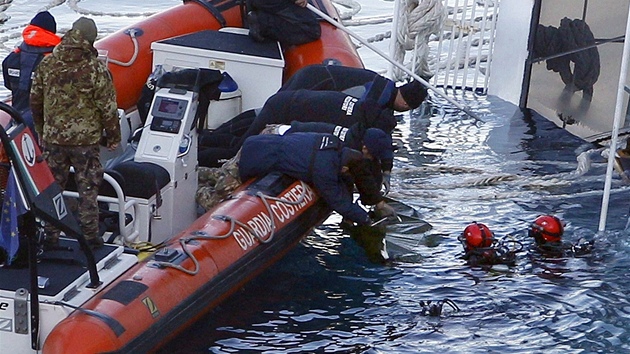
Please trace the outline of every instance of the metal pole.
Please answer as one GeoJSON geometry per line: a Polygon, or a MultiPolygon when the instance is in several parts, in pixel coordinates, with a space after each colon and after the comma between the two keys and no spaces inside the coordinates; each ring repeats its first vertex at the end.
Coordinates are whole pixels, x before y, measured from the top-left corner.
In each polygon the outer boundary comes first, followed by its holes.
{"type": "MultiPolygon", "coordinates": [[[[616,148],[618,136],[623,114],[622,112],[625,93],[624,89],[628,73],[628,61],[630,54],[630,46],[627,40],[624,43],[622,59],[616,101],[614,116],[613,129],[611,135],[612,138],[610,144],[605,183],[598,231],[601,232],[605,230],[607,214],[609,202],[614,161],[616,152],[616,148]]],[[[626,27],[625,38],[630,38],[630,7],[629,7],[626,27]]]]}
{"type": "Polygon", "coordinates": [[[330,23],[332,25],[345,32],[357,40],[383,58],[387,60],[392,64],[400,69],[439,95],[447,101],[473,118],[480,121],[477,115],[471,111],[469,107],[463,105],[457,102],[417,75],[403,65],[395,61],[373,45],[338,22],[312,5],[307,3],[307,8],[330,23]]]}

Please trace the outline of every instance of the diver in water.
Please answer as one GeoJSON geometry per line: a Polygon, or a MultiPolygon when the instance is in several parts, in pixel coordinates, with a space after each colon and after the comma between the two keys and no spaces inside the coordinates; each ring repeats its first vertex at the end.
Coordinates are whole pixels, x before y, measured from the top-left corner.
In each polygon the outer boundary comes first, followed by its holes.
{"type": "Polygon", "coordinates": [[[550,215],[541,215],[535,219],[529,230],[528,235],[534,238],[537,247],[540,252],[549,256],[579,256],[590,253],[592,250],[594,242],[581,239],[575,244],[561,241],[564,233],[564,223],[558,217],[550,215]]]}
{"type": "Polygon", "coordinates": [[[458,238],[463,245],[465,253],[463,257],[467,261],[469,265],[474,266],[494,265],[498,264],[515,265],[516,253],[522,250],[522,245],[516,241],[500,241],[495,239],[494,235],[486,225],[481,223],[473,222],[466,227],[463,232],[458,238]]]}

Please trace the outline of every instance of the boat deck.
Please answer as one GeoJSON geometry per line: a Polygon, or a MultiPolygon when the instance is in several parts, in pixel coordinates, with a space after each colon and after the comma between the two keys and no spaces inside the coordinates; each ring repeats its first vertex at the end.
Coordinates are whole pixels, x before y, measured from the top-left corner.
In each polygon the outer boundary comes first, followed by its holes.
{"type": "MultiPolygon", "coordinates": [[[[76,240],[64,239],[60,239],[60,249],[42,252],[38,257],[38,274],[40,278],[40,285],[39,294],[47,296],[55,296],[65,289],[84,273],[87,273],[87,263],[85,255],[82,253],[76,240]]],[[[21,288],[29,289],[29,267],[13,267],[4,267],[0,273],[0,291],[15,291],[21,288]]],[[[97,264],[118,250],[120,246],[106,245],[94,251],[94,256],[97,264]]]]}

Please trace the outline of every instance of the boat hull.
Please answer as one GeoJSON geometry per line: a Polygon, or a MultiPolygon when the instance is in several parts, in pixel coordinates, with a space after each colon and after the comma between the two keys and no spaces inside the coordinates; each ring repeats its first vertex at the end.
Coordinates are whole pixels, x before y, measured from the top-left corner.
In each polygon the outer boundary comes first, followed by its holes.
{"type": "Polygon", "coordinates": [[[309,187],[285,176],[274,176],[270,175],[245,186],[235,193],[233,198],[200,218],[154,256],[140,263],[81,308],[100,315],[77,311],[58,325],[48,337],[43,348],[43,353],[87,353],[117,351],[126,352],[143,352],[154,348],[187,326],[280,258],[302,239],[303,235],[324,220],[329,214],[329,210],[309,187]],[[160,253],[178,254],[170,261],[189,271],[198,270],[196,274],[189,274],[181,270],[160,265],[158,257],[160,253]],[[268,209],[255,194],[259,191],[290,201],[295,201],[295,205],[271,200],[268,209]],[[230,232],[232,225],[225,217],[242,222],[250,228],[237,226],[230,232]],[[217,236],[216,239],[200,239],[207,236],[217,236]],[[80,332],[81,336],[71,335],[80,332]],[[272,189],[265,188],[271,184],[272,189]]]}

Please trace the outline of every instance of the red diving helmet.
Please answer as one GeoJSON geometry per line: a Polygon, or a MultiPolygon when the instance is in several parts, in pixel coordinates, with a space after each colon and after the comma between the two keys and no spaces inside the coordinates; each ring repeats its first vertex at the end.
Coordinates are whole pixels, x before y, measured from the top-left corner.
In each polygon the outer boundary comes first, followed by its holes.
{"type": "Polygon", "coordinates": [[[555,242],[560,242],[564,231],[564,226],[560,219],[555,216],[549,215],[544,215],[536,218],[534,222],[532,223],[529,235],[535,238],[538,243],[555,242]]]}
{"type": "Polygon", "coordinates": [[[473,222],[465,228],[461,237],[461,240],[464,245],[465,250],[468,251],[478,248],[486,248],[491,246],[494,241],[493,234],[490,230],[486,225],[481,223],[473,222]]]}

